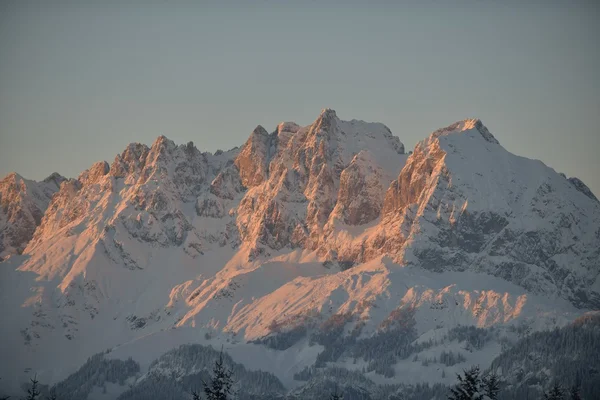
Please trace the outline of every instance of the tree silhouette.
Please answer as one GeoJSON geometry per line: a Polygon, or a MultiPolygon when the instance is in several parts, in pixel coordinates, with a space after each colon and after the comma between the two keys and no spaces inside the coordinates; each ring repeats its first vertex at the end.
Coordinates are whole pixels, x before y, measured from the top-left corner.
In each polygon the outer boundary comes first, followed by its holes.
{"type": "Polygon", "coordinates": [[[544,399],[547,400],[563,400],[564,398],[564,394],[562,389],[558,382],[555,382],[552,388],[549,393],[544,393],[544,399]]]}
{"type": "Polygon", "coordinates": [[[484,394],[491,400],[496,400],[500,389],[499,384],[499,380],[497,374],[492,373],[482,378],[482,385],[484,394]]]}
{"type": "Polygon", "coordinates": [[[477,400],[482,399],[482,381],[480,377],[480,370],[478,366],[474,366],[467,370],[463,370],[464,376],[457,374],[457,378],[459,382],[455,387],[450,389],[451,394],[448,397],[449,400],[477,400]]]}
{"type": "MultiPolygon", "coordinates": [[[[204,394],[208,400],[226,400],[231,399],[234,394],[232,387],[233,387],[234,382],[232,378],[233,374],[232,370],[225,367],[223,360],[223,350],[222,348],[218,359],[215,363],[211,380],[209,383],[202,381],[204,394]]],[[[200,400],[200,396],[196,391],[192,391],[193,400],[200,400]]]]}
{"type": "Polygon", "coordinates": [[[34,378],[30,378],[31,383],[31,387],[27,390],[28,395],[25,400],[37,400],[39,395],[40,395],[40,392],[38,388],[39,381],[37,379],[37,375],[35,375],[34,378]]]}

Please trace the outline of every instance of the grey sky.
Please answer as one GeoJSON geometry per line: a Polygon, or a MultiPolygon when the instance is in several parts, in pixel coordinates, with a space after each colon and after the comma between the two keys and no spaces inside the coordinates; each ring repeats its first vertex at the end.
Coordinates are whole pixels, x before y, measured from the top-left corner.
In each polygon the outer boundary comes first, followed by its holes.
{"type": "Polygon", "coordinates": [[[540,159],[558,171],[581,178],[600,196],[600,53],[597,2],[554,2],[524,5],[513,2],[481,1],[368,2],[301,1],[243,2],[122,2],[55,2],[7,1],[0,3],[0,176],[14,170],[31,179],[41,179],[55,170],[72,178],[98,160],[111,160],[131,141],[150,143],[161,133],[180,143],[192,140],[201,149],[212,151],[241,145],[257,123],[271,131],[279,121],[291,120],[308,125],[325,106],[335,109],[341,118],[384,122],[410,149],[433,130],[467,117],[480,117],[505,148],[520,155],[540,159]]]}

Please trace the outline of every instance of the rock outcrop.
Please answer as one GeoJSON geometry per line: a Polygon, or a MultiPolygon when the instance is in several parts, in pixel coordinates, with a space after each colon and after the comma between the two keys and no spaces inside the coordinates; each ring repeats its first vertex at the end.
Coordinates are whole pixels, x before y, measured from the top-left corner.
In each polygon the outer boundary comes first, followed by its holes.
{"type": "Polygon", "coordinates": [[[58,191],[60,184],[66,179],[57,173],[53,173],[41,182],[37,182],[25,179],[16,173],[11,173],[0,181],[0,260],[10,255],[22,253],[26,246],[33,236],[35,230],[40,223],[54,193],[58,191]]]}

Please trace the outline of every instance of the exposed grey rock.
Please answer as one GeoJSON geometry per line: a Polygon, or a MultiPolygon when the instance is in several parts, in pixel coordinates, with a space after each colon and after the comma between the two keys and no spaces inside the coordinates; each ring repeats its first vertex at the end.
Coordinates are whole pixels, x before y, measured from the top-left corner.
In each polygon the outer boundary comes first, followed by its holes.
{"type": "Polygon", "coordinates": [[[568,179],[575,187],[578,190],[587,196],[594,200],[598,201],[598,199],[597,198],[585,183],[579,179],[575,177],[568,178],[568,179]]]}

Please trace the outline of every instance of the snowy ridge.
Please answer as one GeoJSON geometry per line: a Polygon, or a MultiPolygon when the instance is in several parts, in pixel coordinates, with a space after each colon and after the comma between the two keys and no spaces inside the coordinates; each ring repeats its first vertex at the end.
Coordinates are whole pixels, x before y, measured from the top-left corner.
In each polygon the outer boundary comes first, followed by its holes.
{"type": "MultiPolygon", "coordinates": [[[[199,151],[191,142],[180,146],[161,135],[150,147],[133,142],[110,163],[98,161],[72,181],[55,175],[40,184],[11,175],[0,182],[2,252],[14,254],[0,264],[0,308],[12,320],[0,328],[0,350],[18,360],[16,368],[0,368],[0,376],[17,385],[32,367],[45,382],[56,382],[76,370],[91,355],[111,348],[124,357],[150,361],[178,345],[192,342],[214,345],[226,344],[234,361],[275,374],[288,389],[299,384],[292,377],[318,361],[353,369],[374,366],[367,374],[376,383],[387,383],[391,372],[358,355],[353,365],[347,353],[322,361],[335,344],[320,342],[325,328],[341,329],[339,337],[351,337],[355,352],[407,323],[416,339],[406,345],[419,357],[435,357],[452,341],[421,348],[418,344],[445,337],[456,327],[468,326],[505,331],[524,324],[533,331],[566,324],[587,310],[600,308],[600,204],[582,181],[567,179],[542,163],[510,154],[478,119],[468,119],[431,133],[408,156],[402,143],[383,124],[340,120],[334,111],[326,108],[312,124],[303,127],[291,122],[280,123],[271,134],[259,125],[242,147],[213,154],[199,151]],[[283,349],[266,349],[268,343],[275,343],[283,349]]],[[[391,368],[411,385],[430,375],[433,382],[448,382],[467,362],[488,363],[501,351],[496,337],[484,347],[465,354],[466,361],[447,368],[445,378],[431,374],[428,364],[416,369],[409,358],[393,360],[391,368]]],[[[452,342],[458,352],[463,344],[452,342]]]]}

